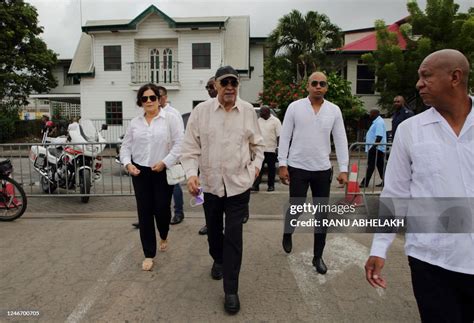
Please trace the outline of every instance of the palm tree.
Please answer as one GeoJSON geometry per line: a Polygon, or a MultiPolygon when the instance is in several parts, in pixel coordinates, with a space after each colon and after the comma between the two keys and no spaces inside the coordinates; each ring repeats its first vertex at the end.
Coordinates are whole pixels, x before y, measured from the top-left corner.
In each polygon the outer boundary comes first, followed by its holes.
{"type": "Polygon", "coordinates": [[[285,56],[291,61],[296,73],[296,79],[299,80],[306,77],[313,71],[321,67],[324,63],[326,50],[340,47],[342,43],[342,33],[339,27],[331,23],[329,18],[325,14],[320,14],[314,11],[309,11],[304,17],[298,10],[294,10],[280,19],[278,25],[270,35],[268,40],[273,56],[285,56]]]}

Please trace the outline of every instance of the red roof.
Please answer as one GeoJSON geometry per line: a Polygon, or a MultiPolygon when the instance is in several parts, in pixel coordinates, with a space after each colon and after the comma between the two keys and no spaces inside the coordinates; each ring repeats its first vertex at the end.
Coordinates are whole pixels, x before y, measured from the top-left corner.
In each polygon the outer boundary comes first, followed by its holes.
{"type": "MultiPolygon", "coordinates": [[[[355,51],[359,52],[364,51],[375,51],[377,48],[377,44],[376,33],[375,31],[360,39],[347,44],[343,46],[340,50],[344,52],[348,52],[355,51]]],[[[404,18],[396,22],[389,26],[388,29],[391,32],[396,32],[398,39],[398,43],[401,49],[406,49],[406,42],[402,35],[400,31],[400,25],[406,22],[406,18],[404,18]]]]}

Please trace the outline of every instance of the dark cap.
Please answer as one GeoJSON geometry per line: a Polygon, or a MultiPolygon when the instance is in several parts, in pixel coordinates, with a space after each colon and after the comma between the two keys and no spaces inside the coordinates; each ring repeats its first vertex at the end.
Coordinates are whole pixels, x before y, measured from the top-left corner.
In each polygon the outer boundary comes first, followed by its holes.
{"type": "Polygon", "coordinates": [[[220,67],[216,72],[215,77],[216,81],[219,81],[223,79],[228,77],[232,77],[238,79],[238,74],[236,70],[233,67],[229,66],[222,66],[224,67],[220,67]]]}

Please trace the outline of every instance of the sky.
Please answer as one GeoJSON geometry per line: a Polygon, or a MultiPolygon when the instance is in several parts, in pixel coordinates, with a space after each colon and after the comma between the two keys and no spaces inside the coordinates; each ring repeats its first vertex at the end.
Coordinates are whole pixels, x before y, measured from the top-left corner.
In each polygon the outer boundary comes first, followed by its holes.
{"type": "MultiPolygon", "coordinates": [[[[25,0],[37,8],[39,16],[39,25],[45,28],[41,37],[47,44],[49,48],[55,51],[63,59],[72,58],[79,40],[81,32],[81,26],[88,20],[127,19],[133,19],[152,4],[171,17],[223,16],[240,15],[250,15],[250,37],[266,37],[276,27],[279,18],[295,9],[303,13],[311,10],[326,14],[334,24],[345,30],[373,27],[375,20],[382,19],[388,24],[392,23],[408,15],[406,7],[406,0],[252,0],[223,0],[215,1],[207,0],[203,1],[195,0],[47,0],[25,0]]],[[[461,12],[466,12],[469,7],[474,5],[472,0],[457,0],[461,12]]],[[[427,0],[418,0],[420,7],[424,9],[427,0]]]]}

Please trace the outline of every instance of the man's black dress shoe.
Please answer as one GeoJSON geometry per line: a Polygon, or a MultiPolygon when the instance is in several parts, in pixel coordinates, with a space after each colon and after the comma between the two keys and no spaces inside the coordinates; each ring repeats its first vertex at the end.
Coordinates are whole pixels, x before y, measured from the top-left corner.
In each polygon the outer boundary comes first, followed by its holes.
{"type": "Polygon", "coordinates": [[[137,229],[139,229],[139,223],[138,222],[136,223],[132,223],[132,227],[133,226],[137,229]]]}
{"type": "Polygon", "coordinates": [[[171,219],[170,224],[173,225],[178,224],[182,222],[184,218],[184,215],[182,214],[175,214],[173,218],[171,219]]]}
{"type": "Polygon", "coordinates": [[[273,186],[269,186],[271,187],[268,187],[267,191],[270,192],[275,191],[275,188],[273,186]]]}
{"type": "Polygon", "coordinates": [[[207,225],[205,225],[197,232],[201,235],[207,235],[208,232],[207,225]]]}
{"type": "Polygon", "coordinates": [[[218,263],[214,262],[212,267],[211,270],[211,277],[215,280],[219,280],[223,278],[223,265],[218,263]]]}
{"type": "Polygon", "coordinates": [[[251,191],[258,192],[259,191],[259,187],[255,186],[252,186],[251,189],[251,191]]]}
{"type": "Polygon", "coordinates": [[[226,292],[225,297],[225,301],[224,305],[225,311],[229,314],[233,315],[239,312],[240,308],[240,303],[239,299],[238,294],[227,294],[226,292]]]}
{"type": "Polygon", "coordinates": [[[244,224],[248,222],[247,221],[249,220],[249,215],[247,215],[242,219],[242,223],[244,224]]]}
{"type": "Polygon", "coordinates": [[[322,258],[319,258],[313,257],[312,263],[316,268],[317,272],[324,275],[327,271],[327,268],[322,258]]]}
{"type": "Polygon", "coordinates": [[[284,234],[283,237],[282,244],[283,248],[286,253],[290,253],[292,250],[292,235],[290,234],[284,234]]]}

